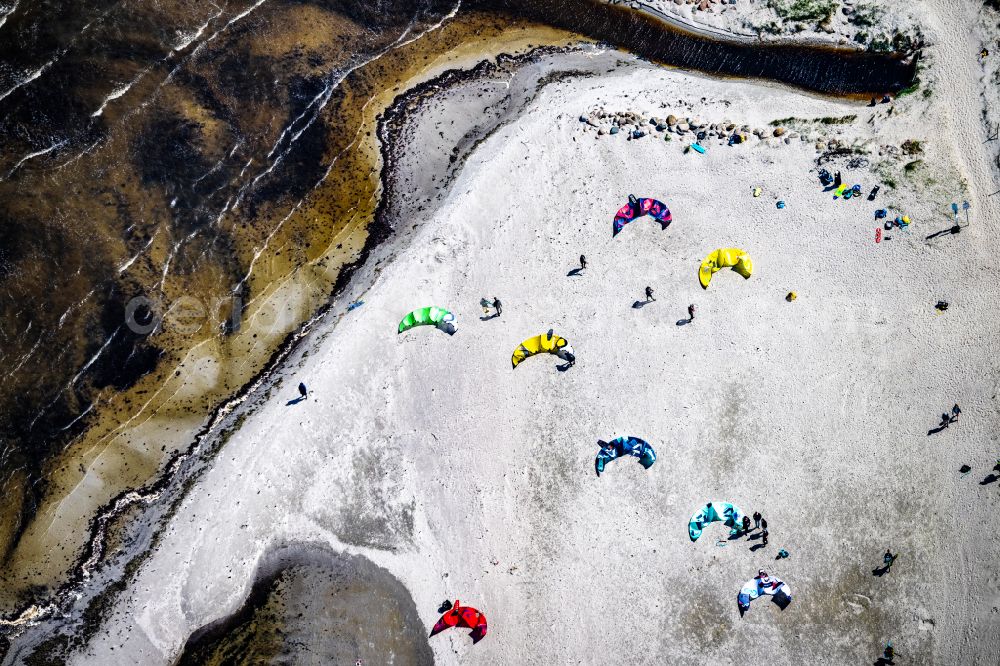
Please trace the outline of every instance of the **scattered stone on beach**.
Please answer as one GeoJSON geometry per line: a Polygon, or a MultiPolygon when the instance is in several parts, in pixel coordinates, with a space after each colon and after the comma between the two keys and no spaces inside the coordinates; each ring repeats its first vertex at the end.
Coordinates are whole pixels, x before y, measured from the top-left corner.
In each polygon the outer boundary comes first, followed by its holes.
{"type": "Polygon", "coordinates": [[[780,137],[786,133],[786,131],[784,127],[776,127],[773,131],[773,136],[776,137],[780,137]]]}
{"type": "Polygon", "coordinates": [[[620,130],[619,126],[615,125],[613,125],[610,129],[610,134],[613,135],[617,134],[620,130]]]}
{"type": "Polygon", "coordinates": [[[668,126],[674,126],[677,124],[678,120],[675,116],[671,114],[667,117],[666,121],[668,126]]]}

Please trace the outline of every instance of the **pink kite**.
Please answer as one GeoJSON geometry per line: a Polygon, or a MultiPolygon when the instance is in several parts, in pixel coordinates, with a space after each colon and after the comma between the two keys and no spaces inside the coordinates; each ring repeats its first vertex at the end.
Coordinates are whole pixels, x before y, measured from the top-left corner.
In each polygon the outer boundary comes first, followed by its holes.
{"type": "Polygon", "coordinates": [[[613,230],[613,236],[617,235],[625,225],[645,215],[649,215],[661,223],[661,229],[665,229],[672,221],[671,213],[665,204],[655,199],[649,198],[640,198],[630,195],[629,201],[619,209],[614,219],[613,230]]]}

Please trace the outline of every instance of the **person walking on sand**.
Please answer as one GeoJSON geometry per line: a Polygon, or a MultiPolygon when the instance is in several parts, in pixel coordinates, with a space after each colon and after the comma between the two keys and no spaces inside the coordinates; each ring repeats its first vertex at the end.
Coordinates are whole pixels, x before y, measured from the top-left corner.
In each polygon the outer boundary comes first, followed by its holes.
{"type": "Polygon", "coordinates": [[[693,321],[695,317],[696,308],[694,304],[690,304],[687,309],[689,316],[689,322],[693,322],[693,321]]]}
{"type": "Polygon", "coordinates": [[[883,557],[884,569],[887,574],[891,569],[891,567],[895,560],[897,556],[891,553],[889,549],[887,549],[883,557]]]}
{"type": "Polygon", "coordinates": [[[960,415],[961,411],[960,407],[956,404],[952,407],[951,416],[948,418],[949,424],[957,421],[959,415],[960,415]]]}
{"type": "Polygon", "coordinates": [[[298,386],[298,389],[301,399],[306,399],[308,395],[308,391],[306,385],[300,382],[298,386]]]}
{"type": "Polygon", "coordinates": [[[587,261],[585,255],[581,254],[580,257],[580,269],[584,271],[587,267],[587,261]]]}
{"type": "Polygon", "coordinates": [[[761,518],[760,522],[760,526],[762,530],[766,531],[767,529],[767,523],[766,519],[761,518]]]}
{"type": "Polygon", "coordinates": [[[762,537],[762,545],[765,546],[768,544],[768,539],[769,533],[766,527],[764,528],[763,528],[761,533],[762,537]]]}
{"type": "Polygon", "coordinates": [[[754,525],[754,529],[758,529],[760,526],[762,517],[760,513],[756,511],[753,515],[754,525]]]}
{"type": "Polygon", "coordinates": [[[834,188],[839,187],[842,183],[842,179],[841,172],[837,171],[835,174],[834,180],[833,184],[834,188]]]}
{"type": "Polygon", "coordinates": [[[647,302],[655,301],[653,294],[653,289],[648,285],[645,289],[645,297],[647,302]]]}
{"type": "Polygon", "coordinates": [[[502,313],[502,304],[498,298],[494,297],[493,303],[492,304],[496,311],[496,316],[499,317],[502,313]]]}
{"type": "Polygon", "coordinates": [[[744,515],[742,522],[743,534],[745,535],[749,533],[751,528],[751,522],[750,517],[744,515]]]}

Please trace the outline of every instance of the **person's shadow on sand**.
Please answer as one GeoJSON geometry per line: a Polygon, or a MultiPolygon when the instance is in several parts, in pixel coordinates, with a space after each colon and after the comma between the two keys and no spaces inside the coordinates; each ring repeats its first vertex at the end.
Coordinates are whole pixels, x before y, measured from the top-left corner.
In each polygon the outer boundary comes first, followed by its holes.
{"type": "Polygon", "coordinates": [[[749,551],[751,552],[755,552],[766,547],[764,543],[758,543],[750,547],[749,551]]]}
{"type": "Polygon", "coordinates": [[[872,574],[877,577],[881,577],[885,575],[890,572],[891,565],[884,565],[872,570],[872,574]]]}
{"type": "Polygon", "coordinates": [[[873,666],[891,666],[895,664],[895,661],[889,660],[884,657],[879,657],[874,663],[873,661],[873,666]]]}
{"type": "Polygon", "coordinates": [[[483,321],[488,321],[498,317],[501,315],[498,313],[492,313],[494,314],[480,316],[480,320],[483,321]]]}
{"type": "Polygon", "coordinates": [[[938,231],[926,236],[925,240],[930,240],[938,237],[944,235],[953,234],[951,235],[957,234],[961,232],[961,225],[956,224],[951,227],[938,231]]]}
{"type": "Polygon", "coordinates": [[[571,270],[567,273],[567,277],[575,277],[581,275],[583,269],[579,267],[578,267],[571,270]]]}
{"type": "Polygon", "coordinates": [[[689,324],[694,320],[690,318],[686,318],[688,319],[681,319],[676,322],[676,326],[683,326],[689,324]]]}
{"type": "Polygon", "coordinates": [[[573,368],[573,364],[572,364],[568,362],[556,366],[556,367],[559,372],[564,372],[568,371],[572,366],[573,368]]]}
{"type": "Polygon", "coordinates": [[[995,473],[991,473],[984,478],[978,485],[988,485],[997,481],[999,477],[995,473]]]}
{"type": "Polygon", "coordinates": [[[632,305],[632,309],[641,309],[652,302],[654,302],[650,300],[636,300],[632,305]]]}
{"type": "Polygon", "coordinates": [[[298,404],[306,399],[306,396],[300,396],[300,397],[290,400],[286,402],[286,406],[292,406],[298,404]]]}
{"type": "Polygon", "coordinates": [[[930,429],[927,434],[928,436],[939,433],[947,428],[951,424],[942,424],[936,428],[930,429]]]}

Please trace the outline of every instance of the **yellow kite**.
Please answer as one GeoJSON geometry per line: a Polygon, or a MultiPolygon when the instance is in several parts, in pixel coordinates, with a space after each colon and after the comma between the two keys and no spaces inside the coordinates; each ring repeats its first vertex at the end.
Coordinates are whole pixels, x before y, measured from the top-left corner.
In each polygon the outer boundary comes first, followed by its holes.
{"type": "Polygon", "coordinates": [[[745,278],[750,278],[753,269],[751,258],[745,251],[737,248],[720,248],[710,253],[701,264],[699,271],[699,279],[703,288],[707,289],[714,273],[724,268],[731,267],[745,278]]]}
{"type": "Polygon", "coordinates": [[[512,354],[512,367],[516,368],[518,364],[527,358],[543,352],[547,352],[568,360],[573,354],[572,349],[564,338],[555,335],[550,329],[546,334],[537,335],[522,342],[512,354]]]}

